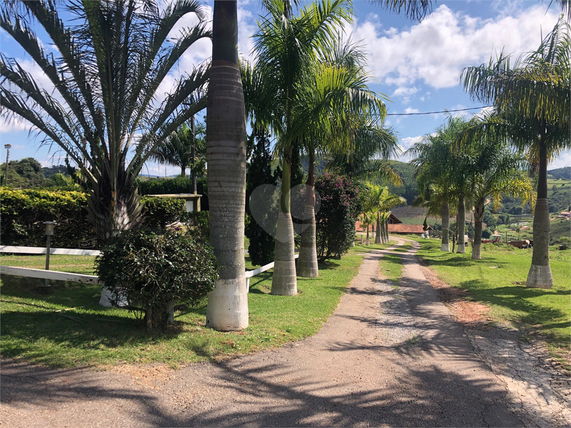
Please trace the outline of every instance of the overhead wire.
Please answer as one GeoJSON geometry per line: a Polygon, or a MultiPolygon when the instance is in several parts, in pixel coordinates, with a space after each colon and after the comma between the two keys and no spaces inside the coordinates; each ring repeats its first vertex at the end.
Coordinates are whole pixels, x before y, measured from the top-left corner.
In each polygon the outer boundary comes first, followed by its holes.
{"type": "Polygon", "coordinates": [[[387,116],[400,116],[421,115],[440,114],[445,113],[458,112],[465,111],[481,109],[489,107],[492,107],[492,104],[487,106],[476,107],[460,109],[446,110],[438,111],[426,112],[422,112],[400,113],[387,113],[387,116]]]}

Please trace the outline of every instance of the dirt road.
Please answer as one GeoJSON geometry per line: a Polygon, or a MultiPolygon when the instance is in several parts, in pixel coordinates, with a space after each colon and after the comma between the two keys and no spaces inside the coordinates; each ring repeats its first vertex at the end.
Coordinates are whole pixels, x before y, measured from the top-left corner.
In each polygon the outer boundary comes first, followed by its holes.
{"type": "Polygon", "coordinates": [[[526,389],[510,390],[509,383],[490,368],[465,331],[440,301],[419,267],[413,250],[402,255],[405,269],[398,288],[379,276],[378,263],[385,251],[377,251],[367,255],[361,268],[334,314],[317,335],[285,347],[227,361],[191,365],[176,371],[159,366],[136,367],[126,366],[103,372],[82,369],[68,370],[41,368],[10,360],[3,360],[0,418],[2,427],[55,427],[226,426],[245,425],[254,427],[281,426],[539,426],[565,426],[571,422],[563,413],[560,400],[531,411],[525,403],[526,389]]]}

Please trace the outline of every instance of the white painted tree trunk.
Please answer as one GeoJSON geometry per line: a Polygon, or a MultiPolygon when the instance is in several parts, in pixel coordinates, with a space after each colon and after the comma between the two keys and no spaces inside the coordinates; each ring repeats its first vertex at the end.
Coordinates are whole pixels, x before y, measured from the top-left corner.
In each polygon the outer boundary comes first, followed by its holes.
{"type": "Polygon", "coordinates": [[[303,224],[305,228],[302,232],[301,239],[300,251],[298,260],[297,273],[300,277],[317,277],[319,273],[316,246],[316,230],[314,205],[305,205],[303,224]]]}
{"type": "Polygon", "coordinates": [[[295,263],[294,233],[291,213],[278,212],[278,220],[276,232],[275,257],[271,294],[278,295],[288,295],[290,296],[297,295],[297,283],[295,263]]]}
{"type": "Polygon", "coordinates": [[[444,202],[442,208],[442,234],[441,251],[450,252],[449,235],[449,226],[450,222],[449,215],[449,207],[448,202],[444,202]]]}
{"type": "Polygon", "coordinates": [[[465,231],[465,207],[464,198],[460,197],[458,205],[457,223],[458,231],[458,246],[457,253],[465,254],[465,243],[464,239],[465,231]]]}
{"type": "Polygon", "coordinates": [[[549,240],[550,224],[547,198],[542,198],[537,200],[535,209],[533,225],[533,250],[532,263],[527,277],[526,284],[528,287],[550,289],[553,285],[553,281],[552,274],[549,262],[549,240]]]}
{"type": "Polygon", "coordinates": [[[206,325],[217,330],[228,331],[245,329],[248,325],[248,292],[245,275],[244,244],[244,230],[246,175],[246,137],[245,112],[242,83],[238,63],[237,40],[237,2],[215,0],[214,6],[212,58],[207,106],[207,140],[208,186],[210,213],[210,241],[219,264],[219,278],[216,282],[214,290],[209,293],[206,320],[206,325]]]}

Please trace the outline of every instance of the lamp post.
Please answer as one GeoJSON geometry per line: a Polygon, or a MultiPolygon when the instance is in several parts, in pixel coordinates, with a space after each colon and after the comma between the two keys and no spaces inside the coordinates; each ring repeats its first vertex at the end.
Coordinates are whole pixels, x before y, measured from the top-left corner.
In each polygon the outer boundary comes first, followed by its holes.
{"type": "MultiPolygon", "coordinates": [[[[46,226],[45,234],[47,238],[46,249],[46,261],[45,270],[49,270],[50,249],[51,245],[51,238],[54,232],[54,227],[58,224],[54,221],[47,221],[42,223],[46,226]]],[[[47,277],[45,280],[45,287],[49,286],[47,277]]]]}
{"type": "Polygon", "coordinates": [[[4,147],[7,151],[6,158],[5,170],[4,185],[7,185],[7,177],[8,169],[9,153],[11,146],[12,148],[11,144],[5,144],[4,147]]]}

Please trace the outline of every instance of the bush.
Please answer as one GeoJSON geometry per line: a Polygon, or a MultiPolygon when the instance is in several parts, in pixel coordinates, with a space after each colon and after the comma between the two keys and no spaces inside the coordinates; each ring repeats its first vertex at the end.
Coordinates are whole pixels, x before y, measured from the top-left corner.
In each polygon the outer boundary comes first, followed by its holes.
{"type": "Polygon", "coordinates": [[[195,236],[204,239],[208,240],[210,232],[209,215],[209,211],[196,211],[186,213],[183,217],[183,221],[187,222],[192,229],[195,236]]]}
{"type": "Polygon", "coordinates": [[[165,229],[168,224],[179,221],[185,216],[186,212],[184,199],[153,197],[142,197],[143,209],[143,226],[147,228],[158,229],[165,229]]]}
{"type": "MultiPolygon", "coordinates": [[[[78,248],[99,249],[102,244],[97,238],[87,216],[87,199],[85,193],[76,191],[23,190],[14,190],[4,187],[0,191],[0,199],[2,203],[0,209],[1,218],[0,227],[2,245],[32,246],[41,247],[46,245],[44,221],[56,221],[57,225],[52,240],[52,247],[57,248],[78,248]]],[[[169,223],[183,219],[186,217],[184,200],[178,199],[143,197],[143,218],[142,223],[146,228],[163,229],[169,223]]],[[[207,218],[208,214],[199,214],[207,218]]]]}
{"type": "Polygon", "coordinates": [[[36,246],[45,246],[46,242],[44,221],[56,221],[57,225],[52,240],[52,247],[75,248],[99,248],[99,242],[91,225],[87,220],[87,201],[86,196],[83,192],[71,191],[23,190],[14,190],[7,188],[0,188],[0,198],[2,202],[0,209],[1,219],[1,236],[3,245],[36,246]]]}
{"type": "Polygon", "coordinates": [[[204,298],[213,288],[217,275],[217,263],[211,247],[204,242],[197,240],[189,234],[172,231],[165,231],[159,234],[146,230],[127,231],[114,238],[103,248],[102,255],[96,259],[96,272],[106,286],[112,290],[121,299],[125,298],[129,303],[129,308],[144,318],[148,329],[163,328],[174,323],[174,306],[176,302],[192,305],[204,298]]]}
{"type": "Polygon", "coordinates": [[[357,199],[358,189],[348,177],[327,173],[315,179],[315,190],[321,196],[321,208],[316,214],[317,248],[318,257],[322,260],[333,258],[340,258],[351,246],[355,238],[355,221],[359,211],[357,199]]]}

